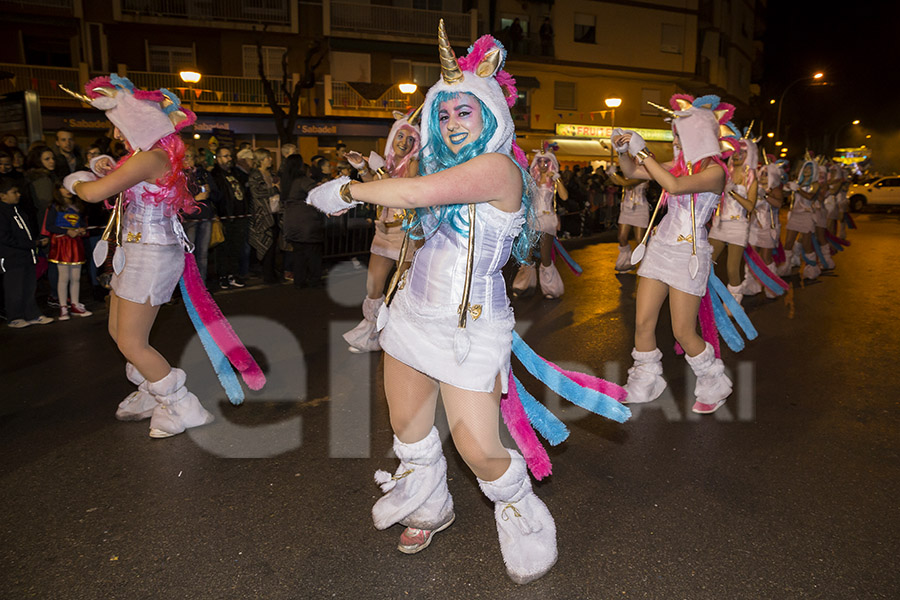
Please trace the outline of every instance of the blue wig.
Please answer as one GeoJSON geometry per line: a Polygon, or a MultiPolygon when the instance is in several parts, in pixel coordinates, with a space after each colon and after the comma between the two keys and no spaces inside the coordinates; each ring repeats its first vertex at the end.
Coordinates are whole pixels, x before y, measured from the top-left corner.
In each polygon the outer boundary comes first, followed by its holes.
{"type": "MultiPolygon", "coordinates": [[[[423,126],[428,127],[429,145],[423,148],[420,155],[419,168],[419,175],[433,174],[465,162],[486,152],[486,145],[494,135],[498,126],[496,118],[484,103],[476,96],[467,92],[442,91],[437,93],[432,103],[432,113],[426,116],[423,126]],[[483,124],[482,132],[477,140],[462,147],[458,153],[454,153],[445,143],[440,128],[438,113],[441,103],[454,100],[464,93],[473,96],[479,103],[483,124]]],[[[410,237],[414,239],[428,238],[445,222],[463,236],[467,236],[469,226],[466,204],[452,204],[432,207],[416,208],[415,214],[405,227],[411,231],[410,237]],[[431,219],[424,220],[425,215],[431,215],[431,219]]],[[[530,190],[533,184],[530,174],[514,161],[519,168],[523,183],[522,205],[526,207],[526,223],[513,245],[513,254],[520,263],[530,262],[531,249],[539,234],[533,227],[534,221],[530,190]]]]}
{"type": "Polygon", "coordinates": [[[801,166],[797,182],[800,187],[806,187],[810,186],[817,181],[816,165],[812,161],[807,161],[801,166]],[[803,176],[803,172],[807,164],[811,166],[811,174],[807,177],[803,176]]]}

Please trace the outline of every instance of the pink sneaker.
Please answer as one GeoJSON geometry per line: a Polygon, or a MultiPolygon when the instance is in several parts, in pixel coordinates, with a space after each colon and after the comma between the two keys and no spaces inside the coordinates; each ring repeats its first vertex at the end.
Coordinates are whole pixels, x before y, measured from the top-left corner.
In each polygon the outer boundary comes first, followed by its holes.
{"type": "Polygon", "coordinates": [[[692,408],[692,412],[699,414],[710,414],[716,411],[720,407],[724,404],[726,399],[723,399],[714,404],[706,404],[696,401],[692,408]]]}
{"type": "Polygon", "coordinates": [[[79,303],[71,303],[69,307],[69,312],[73,315],[81,317],[87,317],[92,315],[93,313],[85,308],[83,304],[79,303]]]}
{"type": "Polygon", "coordinates": [[[408,527],[401,533],[398,549],[405,554],[414,554],[419,552],[428,547],[435,533],[442,531],[450,526],[455,520],[455,515],[452,515],[449,521],[434,530],[426,530],[408,527]]]}

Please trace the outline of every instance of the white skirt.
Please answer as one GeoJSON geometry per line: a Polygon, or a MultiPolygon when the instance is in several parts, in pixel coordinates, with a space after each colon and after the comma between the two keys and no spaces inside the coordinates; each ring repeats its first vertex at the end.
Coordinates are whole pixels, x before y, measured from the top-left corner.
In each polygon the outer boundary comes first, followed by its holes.
{"type": "Polygon", "coordinates": [[[623,224],[645,229],[649,226],[650,215],[648,203],[643,202],[639,204],[626,203],[624,202],[620,204],[620,211],[618,221],[619,224],[623,224]]]}
{"type": "Polygon", "coordinates": [[[660,243],[654,235],[648,243],[645,254],[638,268],[638,275],[642,277],[660,281],[674,288],[689,294],[701,297],[706,293],[707,283],[711,266],[712,247],[705,241],[699,242],[696,249],[699,262],[699,267],[696,277],[692,278],[689,271],[689,265],[692,249],[692,244],[687,242],[679,242],[674,244],[660,243]]]}
{"type": "Polygon", "coordinates": [[[824,207],[823,208],[814,210],[812,214],[812,218],[814,227],[823,228],[827,227],[827,212],[824,207]]]}
{"type": "Polygon", "coordinates": [[[556,237],[559,227],[559,222],[558,217],[555,212],[542,212],[537,216],[536,223],[536,228],[543,233],[546,233],[556,237]]]}
{"type": "Polygon", "coordinates": [[[117,297],[143,305],[149,298],[151,306],[159,306],[171,300],[172,294],[182,275],[184,267],[184,250],[181,245],[159,245],[136,243],[126,243],[122,246],[126,260],[124,270],[118,275],[114,274],[111,280],[111,286],[117,297]]]}
{"type": "Polygon", "coordinates": [[[742,219],[715,219],[708,235],[708,238],[744,247],[747,245],[749,236],[749,221],[742,219]]]}
{"type": "Polygon", "coordinates": [[[812,233],[815,229],[815,225],[813,219],[813,213],[806,211],[797,211],[793,210],[789,212],[786,228],[787,230],[802,233],[812,233]]]}
{"type": "Polygon", "coordinates": [[[399,290],[390,305],[388,322],[381,332],[379,340],[383,350],[394,358],[436,380],[461,389],[479,392],[493,392],[498,374],[501,378],[501,392],[507,393],[512,335],[515,321],[511,307],[507,318],[490,322],[483,319],[474,320],[469,316],[465,330],[470,340],[470,351],[461,365],[457,363],[454,353],[454,340],[458,327],[457,315],[424,316],[412,306],[405,290],[399,290]]]}
{"type": "Polygon", "coordinates": [[[755,224],[751,224],[749,232],[749,243],[756,247],[773,249],[777,247],[780,236],[780,224],[774,228],[770,227],[761,227],[755,224]]]}
{"type": "Polygon", "coordinates": [[[381,221],[375,221],[375,233],[370,250],[372,253],[395,261],[399,260],[399,257],[405,233],[402,226],[400,224],[390,227],[386,227],[385,223],[381,221]]]}

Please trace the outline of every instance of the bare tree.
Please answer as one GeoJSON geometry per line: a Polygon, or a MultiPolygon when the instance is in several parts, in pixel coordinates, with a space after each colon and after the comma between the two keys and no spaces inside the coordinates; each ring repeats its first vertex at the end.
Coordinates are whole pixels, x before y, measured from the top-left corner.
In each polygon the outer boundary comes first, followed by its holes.
{"type": "Polygon", "coordinates": [[[261,42],[257,41],[258,65],[259,76],[263,84],[267,103],[275,118],[276,129],[282,144],[292,143],[294,129],[299,112],[301,95],[305,90],[314,88],[316,83],[316,71],[325,58],[325,48],[321,40],[314,40],[309,43],[304,57],[303,68],[298,82],[292,89],[288,71],[288,50],[282,56],[282,74],[280,86],[269,80],[266,73],[261,42]],[[279,102],[278,93],[288,100],[287,112],[279,102]]]}

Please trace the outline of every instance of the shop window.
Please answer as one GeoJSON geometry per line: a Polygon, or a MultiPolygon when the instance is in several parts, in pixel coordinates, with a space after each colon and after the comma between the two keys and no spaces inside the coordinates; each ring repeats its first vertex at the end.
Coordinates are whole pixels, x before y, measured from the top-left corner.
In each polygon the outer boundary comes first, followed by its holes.
{"type": "Polygon", "coordinates": [[[572,82],[555,81],[554,86],[554,108],[560,110],[577,110],[576,93],[576,84],[572,82]]]}

